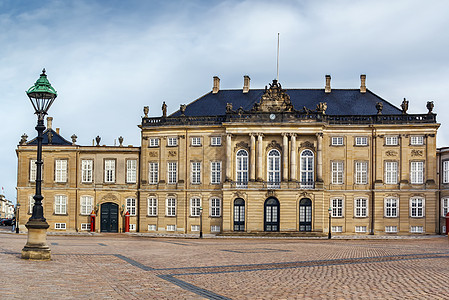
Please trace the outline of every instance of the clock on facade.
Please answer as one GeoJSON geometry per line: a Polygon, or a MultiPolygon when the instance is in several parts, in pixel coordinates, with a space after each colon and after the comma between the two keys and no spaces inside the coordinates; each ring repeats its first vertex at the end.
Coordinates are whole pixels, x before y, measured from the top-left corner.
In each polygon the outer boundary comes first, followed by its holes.
{"type": "Polygon", "coordinates": [[[273,120],[277,117],[276,116],[275,114],[270,114],[270,119],[273,120]]]}

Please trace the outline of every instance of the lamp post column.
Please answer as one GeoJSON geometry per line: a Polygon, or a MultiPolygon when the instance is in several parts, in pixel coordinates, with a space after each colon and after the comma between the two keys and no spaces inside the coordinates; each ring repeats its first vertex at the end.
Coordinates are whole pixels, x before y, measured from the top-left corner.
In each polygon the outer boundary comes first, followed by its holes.
{"type": "Polygon", "coordinates": [[[331,222],[332,212],[332,208],[330,208],[328,209],[329,217],[329,224],[328,235],[328,239],[331,239],[332,236],[331,231],[331,222]]]}

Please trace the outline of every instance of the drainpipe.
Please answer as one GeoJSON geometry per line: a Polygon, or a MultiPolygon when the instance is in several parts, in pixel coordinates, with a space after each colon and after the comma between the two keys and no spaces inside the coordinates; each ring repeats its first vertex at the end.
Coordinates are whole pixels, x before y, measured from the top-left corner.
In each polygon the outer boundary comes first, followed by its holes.
{"type": "Polygon", "coordinates": [[[76,193],[75,202],[75,227],[77,233],[78,231],[78,220],[79,198],[78,200],[79,195],[78,176],[79,172],[78,167],[79,169],[79,150],[79,146],[76,146],[76,150],[75,151],[76,156],[75,179],[75,195],[76,193]]]}
{"type": "Polygon", "coordinates": [[[375,191],[376,169],[376,152],[377,148],[376,144],[377,142],[377,138],[375,135],[375,130],[373,126],[372,129],[372,133],[371,154],[371,207],[370,211],[371,211],[370,215],[371,219],[371,226],[369,235],[374,235],[374,227],[375,221],[374,223],[375,218],[374,214],[375,206],[375,191]]]}
{"type": "MultiPolygon", "coordinates": [[[[184,182],[185,188],[184,186],[185,205],[184,224],[185,222],[184,230],[186,234],[188,229],[187,227],[188,221],[187,222],[188,216],[188,209],[187,190],[188,182],[189,178],[188,173],[189,175],[188,166],[188,144],[187,127],[185,130],[185,167],[184,182]]],[[[204,164],[203,167],[204,169],[204,164]]]]}
{"type": "MultiPolygon", "coordinates": [[[[443,233],[441,231],[441,180],[442,182],[441,175],[441,151],[438,151],[437,149],[437,157],[438,157],[437,161],[438,165],[437,169],[438,187],[438,191],[437,196],[438,194],[437,205],[437,222],[438,228],[437,233],[439,234],[443,233]]],[[[447,233],[449,229],[447,227],[446,229],[446,233],[447,233]]]]}

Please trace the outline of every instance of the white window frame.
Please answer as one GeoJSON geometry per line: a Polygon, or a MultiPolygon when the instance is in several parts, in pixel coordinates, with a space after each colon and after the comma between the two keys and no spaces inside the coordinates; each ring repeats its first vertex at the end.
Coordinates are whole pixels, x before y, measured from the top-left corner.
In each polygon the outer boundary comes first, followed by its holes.
{"type": "Polygon", "coordinates": [[[126,174],[126,182],[129,183],[136,183],[137,181],[137,160],[135,159],[129,159],[127,160],[126,161],[126,165],[127,169],[126,174]]]}
{"type": "Polygon", "coordinates": [[[442,166],[443,164],[443,183],[449,183],[449,160],[444,160],[442,166]]]}
{"type": "Polygon", "coordinates": [[[104,182],[107,183],[115,183],[115,167],[116,163],[115,159],[105,159],[104,162],[104,182]]]}
{"type": "Polygon", "coordinates": [[[358,146],[367,146],[368,144],[368,137],[364,136],[357,136],[359,137],[355,137],[355,145],[358,146]]]}
{"type": "Polygon", "coordinates": [[[331,137],[331,145],[334,146],[343,146],[344,144],[344,138],[342,136],[339,136],[335,137],[331,137]]]}
{"type": "Polygon", "coordinates": [[[331,226],[331,231],[337,233],[343,232],[342,228],[343,230],[342,226],[331,226]]]}
{"type": "Polygon", "coordinates": [[[60,183],[66,183],[67,181],[68,161],[67,159],[59,159],[55,160],[55,182],[60,183]]]}
{"type": "Polygon", "coordinates": [[[301,188],[313,188],[314,186],[314,152],[308,149],[306,149],[301,152],[300,157],[300,180],[301,188]]]}
{"type": "Polygon", "coordinates": [[[411,184],[423,184],[424,182],[424,162],[422,161],[411,161],[410,164],[410,180],[411,184]]]}
{"type": "Polygon", "coordinates": [[[177,182],[177,162],[168,162],[167,165],[167,172],[168,184],[176,184],[177,182]]]}
{"type": "Polygon", "coordinates": [[[368,217],[368,198],[364,197],[359,197],[354,199],[354,216],[358,218],[363,218],[368,217]]]}
{"type": "Polygon", "coordinates": [[[33,195],[29,195],[29,214],[32,214],[34,205],[35,203],[35,201],[33,197],[34,197],[33,195]]]}
{"type": "Polygon", "coordinates": [[[152,196],[151,196],[147,198],[147,215],[150,216],[157,216],[158,214],[158,200],[156,197],[152,196]]]}
{"type": "Polygon", "coordinates": [[[221,227],[218,225],[211,225],[211,232],[219,232],[221,231],[221,227]]]}
{"type": "Polygon", "coordinates": [[[203,145],[201,143],[201,137],[191,137],[191,146],[199,146],[203,145]]]}
{"type": "Polygon", "coordinates": [[[166,231],[174,231],[172,232],[176,231],[176,225],[167,225],[166,227],[166,231]]]}
{"type": "Polygon", "coordinates": [[[136,212],[137,202],[136,198],[135,198],[130,197],[126,199],[126,209],[129,213],[130,216],[136,216],[136,212]]]}
{"type": "Polygon", "coordinates": [[[191,225],[191,230],[192,232],[196,232],[200,231],[200,225],[191,225]]]}
{"type": "Polygon", "coordinates": [[[81,228],[80,226],[81,231],[90,231],[91,229],[91,224],[89,223],[81,223],[81,228]]]}
{"type": "Polygon", "coordinates": [[[367,231],[367,226],[355,226],[355,232],[358,233],[366,233],[367,231]]]}
{"type": "Polygon", "coordinates": [[[159,163],[157,162],[149,162],[149,167],[148,171],[149,171],[148,183],[151,184],[158,184],[159,180],[159,163]]]}
{"type": "Polygon", "coordinates": [[[153,148],[158,147],[159,147],[159,138],[149,138],[149,147],[153,148]]]}
{"type": "Polygon", "coordinates": [[[87,160],[82,160],[81,164],[82,174],[81,179],[82,183],[92,183],[93,181],[93,160],[89,159],[87,160]]]}
{"type": "Polygon", "coordinates": [[[237,151],[236,156],[236,177],[237,187],[247,187],[248,181],[248,153],[245,149],[241,149],[237,151]]]}
{"type": "Polygon", "coordinates": [[[211,184],[220,184],[221,182],[221,176],[222,162],[220,161],[212,161],[211,164],[211,184]]]}
{"type": "Polygon", "coordinates": [[[212,136],[211,139],[211,146],[221,146],[222,144],[222,140],[221,136],[212,136]]]}
{"type": "Polygon", "coordinates": [[[221,217],[221,199],[217,197],[214,197],[210,199],[210,216],[213,217],[221,217]]]}
{"type": "Polygon", "coordinates": [[[54,206],[55,216],[56,214],[60,214],[64,215],[67,214],[67,196],[65,195],[55,195],[54,200],[54,206]]]}
{"type": "Polygon", "coordinates": [[[399,209],[399,199],[395,197],[388,197],[384,199],[384,216],[388,218],[396,218],[398,217],[399,209]]]}
{"type": "Polygon", "coordinates": [[[410,232],[413,233],[424,233],[424,227],[422,226],[410,226],[410,232]]]}
{"type": "Polygon", "coordinates": [[[170,147],[174,147],[178,146],[178,137],[167,137],[167,146],[170,147]]]}
{"type": "Polygon", "coordinates": [[[91,196],[86,195],[80,197],[80,211],[81,215],[90,215],[93,209],[93,197],[91,196]]]}
{"type": "Polygon", "coordinates": [[[394,136],[385,136],[385,145],[392,146],[397,146],[399,142],[398,136],[396,135],[394,136]]]}
{"type": "Polygon", "coordinates": [[[416,136],[410,136],[410,145],[424,145],[424,137],[423,135],[420,135],[416,136]]]}
{"type": "Polygon", "coordinates": [[[385,171],[385,175],[384,173],[385,179],[385,184],[397,184],[398,182],[398,162],[396,161],[385,161],[384,165],[385,171]]]}
{"type": "Polygon", "coordinates": [[[332,217],[335,218],[340,218],[344,216],[343,211],[344,213],[344,199],[342,198],[332,198],[331,201],[332,217]]]}
{"type": "Polygon", "coordinates": [[[66,223],[55,223],[55,230],[66,230],[66,223]]]}
{"type": "Polygon", "coordinates": [[[344,182],[343,177],[344,179],[344,162],[342,161],[332,161],[331,164],[331,174],[332,184],[343,184],[344,182]]]}
{"type": "Polygon", "coordinates": [[[395,233],[399,232],[397,230],[397,226],[395,225],[388,225],[386,226],[385,227],[385,232],[388,233],[395,233]]]}
{"type": "Polygon", "coordinates": [[[136,231],[136,224],[129,224],[129,231],[136,231]]]}
{"type": "Polygon", "coordinates": [[[148,224],[148,231],[157,231],[157,225],[153,224],[148,224]]]}
{"type": "Polygon", "coordinates": [[[368,182],[368,162],[366,161],[356,161],[355,164],[355,184],[367,184],[368,182]]]}
{"type": "Polygon", "coordinates": [[[172,197],[168,197],[166,200],[166,216],[176,216],[176,211],[177,210],[176,203],[176,198],[172,197]]]}
{"type": "Polygon", "coordinates": [[[267,157],[267,179],[268,185],[267,183],[268,188],[278,188],[280,187],[281,175],[281,152],[276,149],[272,149],[268,152],[267,157]]]}
{"type": "Polygon", "coordinates": [[[446,215],[449,211],[449,198],[442,198],[441,201],[441,209],[442,217],[445,217],[446,215]]]}
{"type": "Polygon", "coordinates": [[[29,180],[30,182],[34,182],[36,181],[37,171],[37,167],[36,162],[38,161],[34,159],[30,159],[30,163],[29,180]]]}
{"type": "Polygon", "coordinates": [[[422,197],[412,197],[410,200],[410,217],[415,218],[420,218],[425,216],[425,199],[422,197]]]}
{"type": "Polygon", "coordinates": [[[191,162],[191,184],[201,184],[201,162],[191,162]]]}
{"type": "Polygon", "coordinates": [[[200,216],[201,206],[201,198],[197,197],[192,197],[190,200],[190,217],[198,217],[200,216]]]}

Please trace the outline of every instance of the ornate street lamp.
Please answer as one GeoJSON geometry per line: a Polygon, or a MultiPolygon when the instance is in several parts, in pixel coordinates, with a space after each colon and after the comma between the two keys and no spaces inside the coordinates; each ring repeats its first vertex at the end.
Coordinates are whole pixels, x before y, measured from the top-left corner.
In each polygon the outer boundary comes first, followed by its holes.
{"type": "Polygon", "coordinates": [[[43,133],[45,129],[44,122],[44,118],[58,94],[49,82],[45,73],[45,68],[42,73],[34,85],[26,92],[32,104],[38,119],[36,129],[38,133],[37,141],[36,180],[36,191],[33,198],[35,201],[33,208],[32,214],[25,226],[28,230],[28,237],[26,245],[22,250],[22,259],[49,260],[51,257],[51,252],[46,240],[47,230],[49,226],[44,217],[42,203],[43,197],[41,194],[42,170],[42,147],[43,133]]]}
{"type": "Polygon", "coordinates": [[[16,233],[19,233],[19,215],[20,203],[17,203],[16,206],[16,212],[15,216],[16,220],[16,233]]]}
{"type": "Polygon", "coordinates": [[[331,220],[332,214],[332,210],[331,206],[328,210],[329,216],[329,226],[328,235],[328,239],[331,239],[331,220]]]}
{"type": "Polygon", "coordinates": [[[203,238],[203,234],[202,217],[203,208],[201,206],[200,208],[200,233],[199,238],[203,238]]]}

